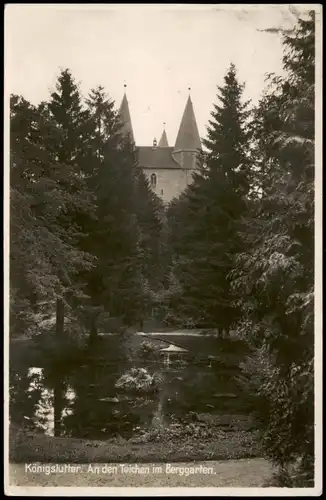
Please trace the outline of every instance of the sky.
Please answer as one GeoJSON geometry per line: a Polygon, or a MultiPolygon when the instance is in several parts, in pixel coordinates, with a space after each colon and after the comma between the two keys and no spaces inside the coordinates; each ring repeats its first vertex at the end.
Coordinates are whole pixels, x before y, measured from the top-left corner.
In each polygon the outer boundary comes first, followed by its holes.
{"type": "Polygon", "coordinates": [[[174,145],[184,108],[190,91],[200,135],[204,137],[217,92],[217,85],[223,85],[223,78],[231,62],[237,66],[239,82],[246,83],[245,98],[257,103],[265,86],[265,75],[272,72],[282,74],[282,44],[279,34],[262,31],[267,28],[292,28],[296,21],[293,9],[307,12],[312,6],[287,4],[263,5],[201,5],[151,4],[147,5],[109,4],[12,4],[5,7],[5,83],[7,92],[21,94],[35,105],[48,97],[54,86],[61,69],[69,68],[80,85],[81,92],[86,96],[90,89],[101,84],[119,108],[123,95],[125,83],[130,110],[136,145],[151,145],[155,136],[159,140],[164,123],[170,145],[174,145]]]}

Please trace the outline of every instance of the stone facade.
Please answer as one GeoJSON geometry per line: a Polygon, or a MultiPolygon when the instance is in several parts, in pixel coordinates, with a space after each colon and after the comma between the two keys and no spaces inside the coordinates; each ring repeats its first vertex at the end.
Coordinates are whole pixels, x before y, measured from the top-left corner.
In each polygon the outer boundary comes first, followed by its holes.
{"type": "Polygon", "coordinates": [[[161,168],[156,170],[154,165],[153,168],[143,168],[143,170],[150,183],[153,190],[165,203],[169,203],[173,198],[181,196],[180,195],[192,181],[192,175],[195,170],[187,170],[182,168],[170,169],[161,168]],[[155,179],[154,181],[153,175],[155,175],[155,179]]]}

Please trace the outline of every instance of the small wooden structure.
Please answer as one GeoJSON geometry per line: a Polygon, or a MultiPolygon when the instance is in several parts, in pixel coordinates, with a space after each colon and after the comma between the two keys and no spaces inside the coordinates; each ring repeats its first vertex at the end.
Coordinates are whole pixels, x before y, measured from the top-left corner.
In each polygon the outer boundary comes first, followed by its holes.
{"type": "Polygon", "coordinates": [[[164,357],[164,366],[169,367],[172,361],[183,361],[185,356],[188,352],[188,350],[184,348],[171,344],[166,348],[164,348],[160,350],[164,357]]]}

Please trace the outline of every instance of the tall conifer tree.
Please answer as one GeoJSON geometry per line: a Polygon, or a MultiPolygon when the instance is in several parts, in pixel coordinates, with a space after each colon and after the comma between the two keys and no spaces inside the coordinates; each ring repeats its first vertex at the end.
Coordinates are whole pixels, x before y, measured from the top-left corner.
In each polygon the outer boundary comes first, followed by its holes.
{"type": "Polygon", "coordinates": [[[246,210],[251,184],[250,135],[248,129],[248,104],[243,102],[243,86],[238,83],[234,66],[232,64],[225,77],[224,86],[219,88],[219,104],[215,104],[207,132],[207,138],[202,142],[206,148],[204,155],[204,167],[195,177],[194,182],[170,211],[170,216],[173,212],[174,225],[178,222],[180,231],[174,243],[174,250],[177,258],[176,273],[181,285],[182,293],[180,297],[179,308],[183,317],[190,316],[195,324],[218,327],[222,330],[228,330],[236,315],[230,289],[228,276],[233,265],[235,253],[239,251],[242,243],[238,233],[239,222],[246,210]]]}
{"type": "MultiPolygon", "coordinates": [[[[10,146],[11,172],[10,186],[11,194],[10,200],[11,204],[11,286],[14,297],[24,299],[25,305],[20,312],[28,311],[32,304],[36,312],[40,303],[45,301],[49,304],[57,297],[64,297],[73,286],[74,280],[79,271],[89,264],[90,257],[75,246],[75,232],[72,226],[68,232],[60,223],[73,203],[76,206],[82,203],[78,192],[72,193],[66,189],[67,183],[63,182],[67,177],[66,166],[60,163],[54,149],[50,147],[58,137],[58,128],[42,105],[36,108],[19,96],[11,96],[11,142],[10,146]]],[[[10,306],[15,307],[15,299],[10,306]]]]}
{"type": "MultiPolygon", "coordinates": [[[[113,103],[107,96],[101,86],[92,90],[87,100],[87,105],[93,126],[92,136],[89,141],[89,147],[92,152],[92,168],[87,181],[95,197],[95,218],[92,223],[88,238],[85,242],[85,248],[96,255],[97,265],[88,276],[86,289],[91,298],[92,308],[102,308],[111,316],[120,318],[126,325],[130,325],[137,321],[142,309],[143,286],[141,273],[138,226],[134,208],[135,200],[135,181],[133,148],[120,133],[121,126],[113,103]]],[[[93,334],[96,335],[96,327],[93,322],[93,334]]]]}

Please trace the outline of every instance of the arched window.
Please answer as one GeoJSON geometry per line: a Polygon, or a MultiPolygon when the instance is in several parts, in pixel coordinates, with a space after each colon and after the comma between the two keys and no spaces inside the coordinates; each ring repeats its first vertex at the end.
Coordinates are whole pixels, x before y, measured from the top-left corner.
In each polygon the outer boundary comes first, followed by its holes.
{"type": "Polygon", "coordinates": [[[151,174],[151,185],[154,189],[156,186],[157,182],[157,178],[155,173],[151,174]]]}

